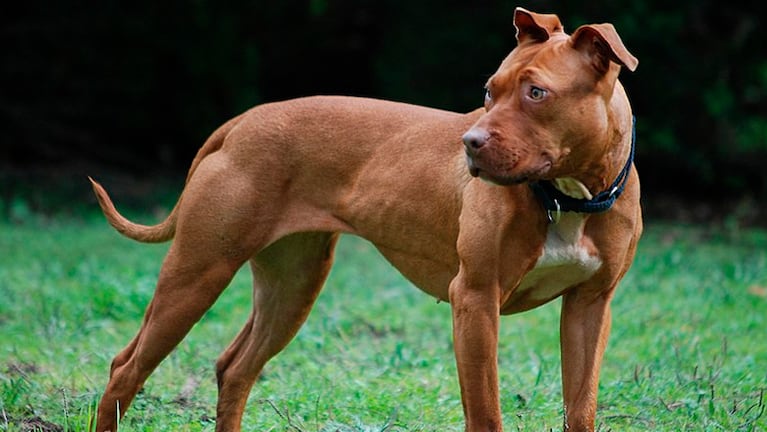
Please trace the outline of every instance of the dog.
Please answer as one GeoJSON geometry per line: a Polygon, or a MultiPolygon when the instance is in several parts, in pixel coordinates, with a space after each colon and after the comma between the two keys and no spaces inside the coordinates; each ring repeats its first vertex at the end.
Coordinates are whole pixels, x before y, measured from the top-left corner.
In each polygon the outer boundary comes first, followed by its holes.
{"type": "Polygon", "coordinates": [[[97,199],[109,223],[123,235],[141,242],[172,241],[138,335],[113,359],[109,380],[98,407],[96,431],[115,431],[121,416],[152,371],[168,355],[219,296],[240,266],[249,261],[253,275],[253,311],[244,327],[216,362],[218,395],[216,431],[239,431],[247,397],[265,363],[287,345],[305,320],[331,267],[338,234],[349,233],[368,239],[414,286],[451,305],[454,347],[467,432],[502,431],[497,366],[499,316],[528,310],[562,296],[560,327],[565,431],[594,431],[598,377],[611,323],[610,301],[619,282],[631,265],[642,229],[639,180],[634,164],[633,112],[618,76],[622,66],[633,71],[638,63],[610,24],[584,25],[568,36],[556,15],[536,14],[518,7],[514,16],[518,44],[487,82],[484,106],[466,115],[388,101],[346,97],[311,97],[258,106],[225,123],[210,136],[193,160],[183,192],[167,219],[155,226],[136,225],[119,214],[105,190],[91,178],[97,199]]]}

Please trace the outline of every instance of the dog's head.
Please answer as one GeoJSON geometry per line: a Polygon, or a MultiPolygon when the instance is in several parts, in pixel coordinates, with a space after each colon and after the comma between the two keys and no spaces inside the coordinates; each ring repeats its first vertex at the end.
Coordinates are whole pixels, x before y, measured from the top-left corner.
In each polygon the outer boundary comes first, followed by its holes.
{"type": "Polygon", "coordinates": [[[583,25],[571,35],[566,34],[557,16],[538,14],[519,8],[515,11],[514,24],[517,30],[517,46],[486,83],[485,113],[463,137],[471,175],[502,185],[515,184],[528,181],[574,176],[587,167],[597,155],[604,154],[611,137],[618,132],[613,130],[615,110],[625,110],[629,118],[630,108],[621,87],[616,97],[617,79],[622,65],[633,71],[637,66],[638,60],[629,53],[611,24],[583,25]]]}

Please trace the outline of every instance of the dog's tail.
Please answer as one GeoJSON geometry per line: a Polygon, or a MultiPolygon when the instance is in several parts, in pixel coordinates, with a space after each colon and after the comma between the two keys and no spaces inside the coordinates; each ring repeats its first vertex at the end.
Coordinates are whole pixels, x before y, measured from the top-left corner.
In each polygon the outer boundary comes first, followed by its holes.
{"type": "MultiPolygon", "coordinates": [[[[95,194],[102,211],[110,225],[123,235],[137,241],[147,243],[159,243],[168,241],[174,237],[179,206],[183,198],[183,193],[166,219],[158,224],[150,226],[134,223],[118,212],[107,192],[101,185],[92,178],[88,177],[92,185],[95,194]]],[[[230,120],[215,131],[200,149],[192,162],[186,180],[187,184],[203,159],[221,148],[227,135],[239,122],[241,115],[230,120]]]]}
{"type": "Polygon", "coordinates": [[[150,226],[138,224],[131,221],[118,212],[105,189],[97,182],[93,178],[88,177],[92,185],[95,194],[102,211],[110,225],[123,235],[136,241],[148,243],[158,243],[167,241],[174,237],[178,203],[165,220],[156,225],[150,226]]]}

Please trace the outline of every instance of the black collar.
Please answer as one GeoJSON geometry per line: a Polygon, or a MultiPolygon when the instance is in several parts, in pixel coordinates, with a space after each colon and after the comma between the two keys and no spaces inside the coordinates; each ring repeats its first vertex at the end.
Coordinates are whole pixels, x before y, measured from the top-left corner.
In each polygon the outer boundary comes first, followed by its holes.
{"type": "Polygon", "coordinates": [[[626,185],[634,158],[636,134],[636,121],[635,116],[632,120],[632,132],[630,153],[627,162],[615,180],[608,189],[598,194],[591,199],[579,199],[571,197],[563,193],[550,182],[545,180],[528,183],[546,211],[550,222],[556,221],[560,212],[593,213],[599,213],[609,210],[624,190],[626,185]]]}

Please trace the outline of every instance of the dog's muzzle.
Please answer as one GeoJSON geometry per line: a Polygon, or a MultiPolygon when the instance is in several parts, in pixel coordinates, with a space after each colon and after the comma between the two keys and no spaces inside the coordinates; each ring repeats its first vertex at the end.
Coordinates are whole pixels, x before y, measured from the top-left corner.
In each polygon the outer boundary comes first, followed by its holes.
{"type": "Polygon", "coordinates": [[[464,145],[467,158],[467,163],[471,176],[475,177],[479,176],[481,170],[480,170],[475,159],[478,152],[487,144],[489,136],[486,131],[477,128],[473,128],[464,134],[462,138],[464,145]]]}

